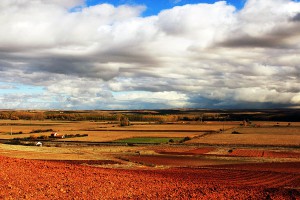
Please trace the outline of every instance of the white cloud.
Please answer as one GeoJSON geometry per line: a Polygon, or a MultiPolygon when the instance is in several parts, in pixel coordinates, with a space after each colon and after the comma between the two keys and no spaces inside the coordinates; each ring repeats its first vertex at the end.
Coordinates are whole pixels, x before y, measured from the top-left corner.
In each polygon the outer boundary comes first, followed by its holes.
{"type": "Polygon", "coordinates": [[[176,108],[189,107],[188,98],[185,94],[183,94],[176,92],[170,91],[172,92],[140,92],[136,91],[138,92],[129,92],[121,93],[123,92],[117,93],[115,95],[115,101],[122,105],[122,103],[125,107],[133,103],[137,102],[142,106],[143,104],[147,104],[158,105],[159,108],[176,108]]]}
{"type": "Polygon", "coordinates": [[[293,96],[291,101],[293,102],[291,103],[300,104],[300,93],[296,94],[295,96],[293,96]]]}
{"type": "MultiPolygon", "coordinates": [[[[299,105],[298,97],[300,90],[300,45],[300,23],[298,19],[300,11],[300,3],[289,0],[248,0],[244,8],[239,11],[222,1],[214,4],[199,4],[179,6],[163,11],[156,16],[142,17],[144,6],[123,6],[115,7],[109,4],[102,4],[88,7],[80,0],[63,1],[33,0],[1,0],[0,5],[0,77],[2,90],[12,83],[43,86],[48,100],[41,100],[43,95],[28,98],[41,102],[40,107],[54,107],[60,104],[73,108],[132,108],[136,105],[148,107],[164,107],[213,106],[249,102],[299,105]],[[77,10],[70,12],[73,7],[81,7],[77,10]]],[[[17,107],[29,105],[24,101],[14,105],[17,107]]],[[[13,107],[13,103],[7,104],[3,107],[13,107]]],[[[7,93],[6,100],[13,97],[7,93]]]]}

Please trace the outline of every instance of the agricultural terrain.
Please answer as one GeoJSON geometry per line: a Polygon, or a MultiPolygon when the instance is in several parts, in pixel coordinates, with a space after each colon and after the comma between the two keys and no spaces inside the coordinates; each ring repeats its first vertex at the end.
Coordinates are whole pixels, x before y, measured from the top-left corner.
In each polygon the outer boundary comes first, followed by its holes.
{"type": "MultiPolygon", "coordinates": [[[[0,199],[7,199],[300,199],[300,122],[292,121],[262,121],[230,120],[227,113],[223,119],[222,114],[210,113],[205,116],[213,117],[217,120],[199,120],[198,116],[203,118],[204,114],[192,112],[185,116],[170,114],[156,116],[154,111],[149,113],[143,115],[143,120],[131,121],[127,125],[122,125],[120,115],[116,120],[109,114],[105,114],[114,120],[103,120],[103,112],[101,120],[77,120],[45,119],[38,120],[18,119],[0,119],[0,199]],[[43,145],[36,145],[39,141],[43,145]],[[54,137],[54,132],[59,137],[54,137]]],[[[122,112],[126,119],[130,118],[130,114],[122,112]]],[[[232,117],[241,113],[233,112],[232,117]]],[[[247,116],[252,113],[242,113],[247,116]]],[[[134,114],[134,119],[140,119],[134,114]]]]}

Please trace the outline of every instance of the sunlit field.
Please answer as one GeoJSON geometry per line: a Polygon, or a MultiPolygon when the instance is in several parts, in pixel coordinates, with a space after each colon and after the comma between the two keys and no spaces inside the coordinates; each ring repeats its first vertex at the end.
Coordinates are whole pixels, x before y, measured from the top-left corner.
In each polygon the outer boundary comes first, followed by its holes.
{"type": "MultiPolygon", "coordinates": [[[[262,121],[250,121],[252,122],[222,120],[200,121],[190,114],[192,120],[150,121],[131,121],[125,125],[119,120],[4,120],[0,120],[0,157],[5,174],[10,173],[12,178],[16,173],[21,177],[36,177],[31,172],[33,167],[39,176],[55,187],[48,188],[46,184],[46,195],[58,192],[57,196],[63,196],[59,193],[75,195],[72,191],[75,187],[77,192],[81,192],[83,188],[77,188],[77,183],[72,181],[84,182],[89,186],[96,182],[102,182],[100,189],[106,191],[114,188],[109,184],[117,184],[121,182],[126,185],[132,190],[132,180],[139,185],[141,195],[149,195],[147,188],[142,185],[151,180],[152,187],[156,187],[163,183],[160,187],[164,187],[168,190],[177,191],[178,187],[173,185],[177,180],[179,185],[185,184],[187,194],[191,195],[190,188],[196,188],[192,194],[196,197],[202,198],[203,194],[208,195],[212,198],[226,195],[232,197],[242,193],[243,197],[253,196],[264,197],[271,193],[264,191],[270,187],[277,189],[271,194],[275,197],[294,197],[298,195],[299,182],[300,144],[300,122],[262,121]],[[53,181],[57,174],[63,174],[58,182],[53,181]],[[10,163],[22,170],[17,170],[7,167],[10,163]],[[217,187],[219,193],[211,193],[217,187]],[[206,188],[201,192],[197,192],[198,188],[206,188]],[[55,132],[60,137],[51,137],[55,132]],[[59,190],[51,189],[60,185],[59,190]],[[107,174],[105,180],[102,174],[107,174]],[[230,188],[225,184],[231,183],[230,188]],[[125,179],[130,176],[135,178],[125,179]],[[143,180],[148,176],[147,180],[143,180]]],[[[21,186],[27,187],[27,179],[18,179],[21,186]]],[[[162,116],[159,118],[170,119],[175,118],[162,116]]],[[[96,195],[98,190],[93,190],[96,195]]],[[[41,185],[45,185],[42,180],[41,185]]]]}

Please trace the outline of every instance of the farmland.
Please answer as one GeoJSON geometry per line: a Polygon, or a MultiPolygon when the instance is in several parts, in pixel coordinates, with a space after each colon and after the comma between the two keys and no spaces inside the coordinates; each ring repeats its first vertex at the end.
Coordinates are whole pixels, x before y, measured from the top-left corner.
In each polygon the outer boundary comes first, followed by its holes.
{"type": "MultiPolygon", "coordinates": [[[[33,120],[12,120],[6,119],[0,120],[0,138],[3,144],[0,144],[0,181],[0,198],[37,199],[62,199],[94,199],[129,198],[138,199],[142,198],[177,199],[244,199],[248,198],[257,199],[297,199],[300,195],[300,123],[295,121],[252,121],[246,124],[243,120],[239,121],[228,120],[228,114],[224,114],[227,120],[222,119],[222,115],[214,113],[206,116],[216,117],[220,120],[201,121],[197,118],[200,114],[192,112],[186,113],[185,118],[180,115],[161,115],[153,117],[154,110],[137,119],[144,119],[137,121],[130,121],[130,126],[121,126],[117,120],[55,120],[51,119],[33,120]],[[52,132],[71,137],[59,138],[50,138],[52,132]],[[34,145],[38,140],[44,145],[40,147],[34,145]],[[149,118],[149,114],[154,121],[143,121],[149,118]],[[170,121],[161,121],[166,118],[170,121]],[[85,184],[77,184],[79,181],[85,184]],[[34,181],[38,182],[37,186],[34,181]]],[[[234,112],[233,116],[242,114],[234,112]]],[[[243,113],[247,116],[252,113],[243,113]]]]}

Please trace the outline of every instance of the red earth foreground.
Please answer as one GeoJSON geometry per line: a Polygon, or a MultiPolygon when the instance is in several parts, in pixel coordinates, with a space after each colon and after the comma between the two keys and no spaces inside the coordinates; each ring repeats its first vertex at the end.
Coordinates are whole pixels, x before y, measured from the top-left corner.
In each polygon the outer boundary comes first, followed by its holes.
{"type": "Polygon", "coordinates": [[[241,165],[219,166],[200,168],[182,168],[160,169],[153,168],[141,169],[109,169],[93,166],[87,166],[76,163],[54,162],[11,158],[0,156],[0,199],[300,199],[300,163],[278,163],[241,165]]]}

